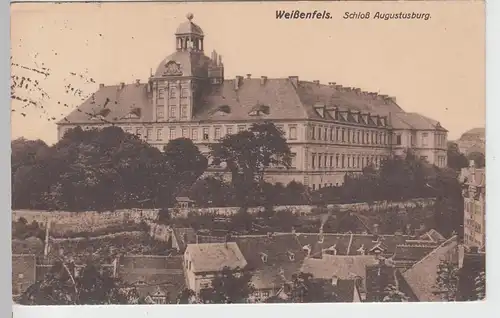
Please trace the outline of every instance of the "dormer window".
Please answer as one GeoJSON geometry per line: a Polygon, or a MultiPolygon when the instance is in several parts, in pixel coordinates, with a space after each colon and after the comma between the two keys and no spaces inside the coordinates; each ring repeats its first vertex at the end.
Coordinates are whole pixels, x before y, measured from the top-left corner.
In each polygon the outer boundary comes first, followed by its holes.
{"type": "Polygon", "coordinates": [[[257,105],[253,107],[251,111],[249,113],[250,116],[256,116],[265,115],[269,115],[270,111],[270,110],[269,106],[260,104],[257,104],[257,105]]]}
{"type": "Polygon", "coordinates": [[[315,110],[320,117],[324,118],[325,116],[325,105],[320,103],[317,103],[314,107],[315,110]]]}
{"type": "Polygon", "coordinates": [[[260,253],[262,262],[265,263],[267,263],[268,259],[268,255],[264,253],[260,253]]]}
{"type": "Polygon", "coordinates": [[[288,256],[290,260],[290,261],[294,261],[295,259],[295,254],[292,252],[288,252],[288,256]]]}
{"type": "Polygon", "coordinates": [[[363,243],[359,249],[357,249],[357,252],[361,255],[365,255],[365,251],[366,253],[364,246],[364,245],[363,243]]]}

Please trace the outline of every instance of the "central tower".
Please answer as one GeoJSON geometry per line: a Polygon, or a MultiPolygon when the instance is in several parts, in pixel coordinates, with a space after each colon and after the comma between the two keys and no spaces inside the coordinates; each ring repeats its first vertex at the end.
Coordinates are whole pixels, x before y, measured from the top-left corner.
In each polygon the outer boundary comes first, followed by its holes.
{"type": "Polygon", "coordinates": [[[204,55],[204,34],[202,29],[192,21],[194,17],[192,13],[186,14],[187,20],[180,24],[175,33],[176,51],[164,59],[157,68],[154,74],[150,79],[150,83],[152,90],[154,113],[154,121],[190,121],[193,117],[197,105],[205,87],[211,83],[222,83],[220,79],[223,75],[221,58],[215,52],[211,54],[215,61],[204,55]],[[215,81],[210,78],[216,75],[219,78],[215,81]],[[215,68],[218,72],[213,72],[215,68]]]}

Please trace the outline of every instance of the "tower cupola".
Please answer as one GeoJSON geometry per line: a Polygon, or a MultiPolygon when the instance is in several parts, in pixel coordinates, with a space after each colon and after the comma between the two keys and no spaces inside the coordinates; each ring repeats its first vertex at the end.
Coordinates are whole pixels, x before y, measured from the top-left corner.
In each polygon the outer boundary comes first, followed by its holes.
{"type": "Polygon", "coordinates": [[[176,45],[177,51],[186,51],[203,52],[203,44],[204,34],[202,30],[199,26],[192,22],[194,15],[191,13],[186,14],[187,20],[179,25],[175,34],[176,38],[176,45]]]}

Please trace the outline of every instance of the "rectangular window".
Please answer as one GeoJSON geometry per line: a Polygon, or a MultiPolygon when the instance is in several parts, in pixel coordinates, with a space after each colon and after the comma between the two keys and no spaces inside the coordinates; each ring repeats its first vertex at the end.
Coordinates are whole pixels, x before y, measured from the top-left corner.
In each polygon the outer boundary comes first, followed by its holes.
{"type": "Polygon", "coordinates": [[[171,98],[175,98],[176,96],[176,89],[174,88],[170,88],[169,93],[169,97],[171,98]]]}
{"type": "Polygon", "coordinates": [[[184,98],[188,97],[189,95],[188,89],[184,88],[181,90],[181,97],[184,98]]]}
{"type": "Polygon", "coordinates": [[[428,146],[428,133],[422,133],[422,146],[428,146]]]}
{"type": "Polygon", "coordinates": [[[220,127],[216,127],[214,130],[214,139],[217,140],[221,138],[221,129],[220,127]]]}
{"type": "Polygon", "coordinates": [[[238,126],[238,132],[240,132],[245,131],[246,127],[247,126],[240,125],[242,126],[238,126]]]}
{"type": "Polygon", "coordinates": [[[342,154],[341,159],[341,167],[344,168],[345,168],[345,156],[346,155],[342,154]]]}
{"type": "Polygon", "coordinates": [[[339,133],[339,129],[337,126],[336,131],[336,140],[337,142],[341,139],[338,138],[340,138],[339,133]]]}
{"type": "Polygon", "coordinates": [[[314,140],[315,140],[315,131],[316,131],[314,126],[313,125],[310,129],[311,133],[311,139],[314,140]]]}
{"type": "Polygon", "coordinates": [[[341,132],[342,136],[342,142],[345,142],[345,129],[342,129],[342,134],[341,132]]]}
{"type": "Polygon", "coordinates": [[[162,105],[161,107],[157,107],[156,109],[156,113],[157,119],[163,119],[164,117],[164,110],[162,105]]]}
{"type": "Polygon", "coordinates": [[[181,105],[181,118],[187,118],[187,106],[183,105],[182,107],[181,105]]]}
{"type": "Polygon", "coordinates": [[[360,156],[357,156],[357,167],[360,168],[360,156]]]}
{"type": "Polygon", "coordinates": [[[347,129],[347,142],[350,143],[351,141],[351,133],[350,129],[347,129]]]}
{"type": "Polygon", "coordinates": [[[360,133],[358,130],[357,134],[357,138],[356,142],[359,143],[360,143],[360,133]]]}
{"type": "Polygon", "coordinates": [[[330,154],[330,159],[329,166],[332,167],[333,167],[333,157],[335,156],[331,155],[330,154]]]}
{"type": "Polygon", "coordinates": [[[209,140],[209,128],[203,128],[203,140],[209,140]]]}
{"type": "Polygon", "coordinates": [[[322,166],[322,156],[320,153],[318,156],[318,168],[321,168],[322,166]]]}
{"type": "Polygon", "coordinates": [[[231,135],[233,132],[233,131],[232,127],[227,127],[226,130],[227,135],[231,135]]]}
{"type": "Polygon", "coordinates": [[[328,139],[328,128],[325,127],[324,130],[324,136],[323,137],[326,142],[328,139]]]}
{"type": "Polygon", "coordinates": [[[318,140],[321,140],[322,139],[321,134],[322,131],[320,126],[319,128],[318,126],[318,140]]]}
{"type": "Polygon", "coordinates": [[[140,128],[136,128],[136,135],[141,136],[142,132],[142,129],[140,128]]]}
{"type": "Polygon", "coordinates": [[[370,144],[369,136],[369,132],[366,132],[365,138],[365,142],[366,144],[370,144]]]}
{"type": "Polygon", "coordinates": [[[426,156],[420,156],[420,159],[424,161],[427,161],[428,157],[426,156]]]}
{"type": "Polygon", "coordinates": [[[336,155],[336,165],[335,165],[338,169],[339,165],[339,155],[336,155]]]}
{"type": "Polygon", "coordinates": [[[175,128],[170,128],[169,135],[169,139],[172,140],[176,139],[176,137],[175,128]]]}
{"type": "Polygon", "coordinates": [[[169,116],[170,118],[174,118],[176,113],[176,106],[171,106],[169,107],[170,109],[169,116]]]}
{"type": "Polygon", "coordinates": [[[162,140],[163,136],[162,135],[162,129],[160,128],[161,129],[157,129],[157,140],[162,140]]]}
{"type": "Polygon", "coordinates": [[[334,141],[334,128],[332,128],[334,127],[330,128],[330,141],[334,141]]]}
{"type": "Polygon", "coordinates": [[[297,138],[297,127],[291,126],[289,129],[289,139],[292,140],[296,140],[297,138]]]}
{"type": "Polygon", "coordinates": [[[316,158],[316,154],[313,153],[312,155],[312,159],[311,164],[312,164],[312,168],[315,169],[316,165],[316,161],[315,163],[316,158]]]}
{"type": "Polygon", "coordinates": [[[194,140],[197,140],[198,138],[198,132],[196,128],[193,128],[192,131],[191,136],[192,134],[192,138],[190,139],[194,140]]]}
{"type": "Polygon", "coordinates": [[[188,135],[188,129],[186,128],[182,128],[182,137],[185,138],[189,138],[188,135]]]}
{"type": "Polygon", "coordinates": [[[296,153],[291,153],[291,168],[296,168],[296,153]]]}
{"type": "Polygon", "coordinates": [[[159,88],[158,91],[158,99],[163,99],[164,97],[164,90],[163,88],[159,88]]]}
{"type": "Polygon", "coordinates": [[[314,192],[315,188],[315,184],[312,184],[312,189],[314,192]]]}
{"type": "Polygon", "coordinates": [[[401,145],[402,143],[402,139],[400,134],[397,134],[396,137],[396,145],[401,145]]]}

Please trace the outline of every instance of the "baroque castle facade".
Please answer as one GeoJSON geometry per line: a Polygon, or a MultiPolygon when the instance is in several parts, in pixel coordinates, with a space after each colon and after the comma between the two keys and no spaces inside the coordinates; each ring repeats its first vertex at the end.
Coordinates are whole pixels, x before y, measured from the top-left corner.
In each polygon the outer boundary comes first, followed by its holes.
{"type": "MultiPolygon", "coordinates": [[[[377,168],[386,157],[393,155],[402,155],[407,148],[412,148],[416,155],[440,167],[446,166],[447,131],[437,121],[415,113],[408,113],[398,106],[394,98],[376,93],[366,92],[358,88],[345,87],[332,82],[325,85],[317,81],[301,81],[297,75],[276,79],[264,77],[252,78],[250,74],[230,79],[225,78],[222,57],[213,51],[209,58],[204,53],[204,34],[201,28],[192,22],[193,14],[187,14],[187,21],[180,24],[175,34],[176,51],[162,61],[146,83],[139,82],[109,86],[100,83],[99,89],[85,102],[58,123],[58,138],[62,137],[67,130],[79,126],[85,129],[100,128],[111,125],[119,126],[126,132],[137,134],[153,145],[161,149],[171,140],[182,137],[191,139],[204,154],[208,154],[208,146],[228,134],[233,134],[246,129],[254,122],[271,121],[284,132],[293,156],[291,169],[271,168],[266,174],[267,180],[286,184],[293,180],[303,183],[313,189],[341,184],[346,173],[358,173],[365,167],[372,164],[377,168]]],[[[213,171],[222,170],[212,166],[213,171]]]]}

